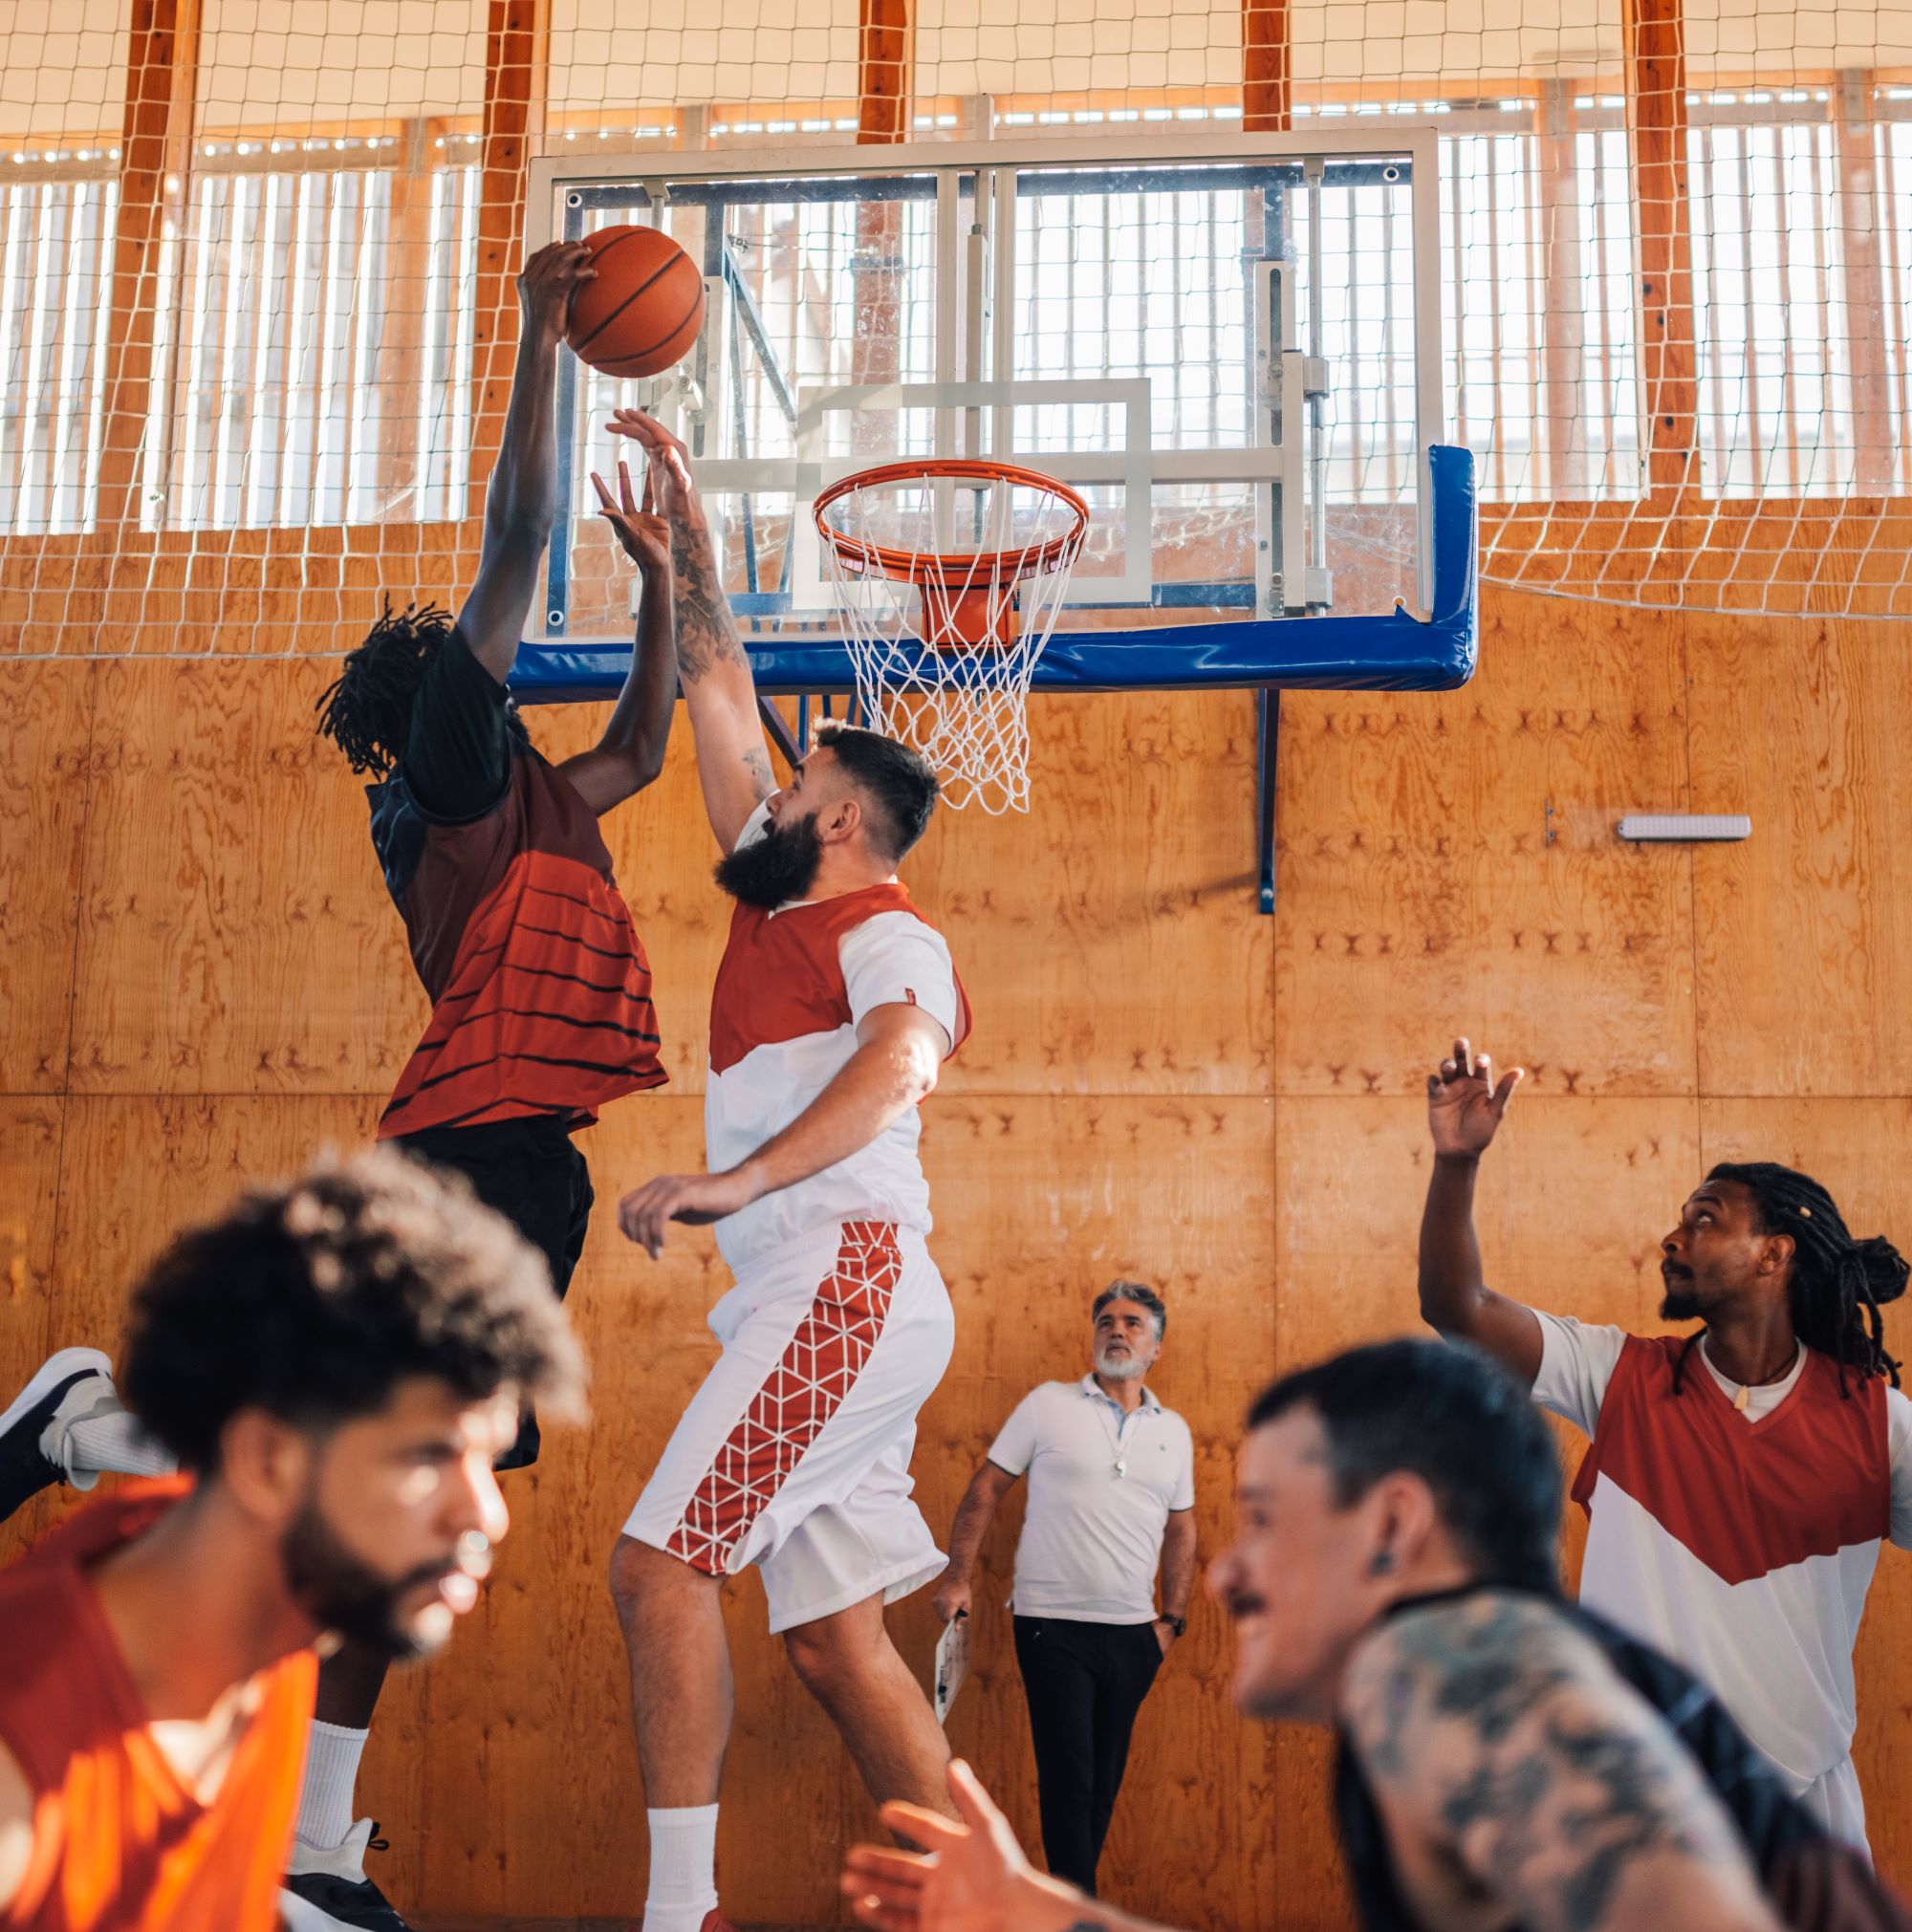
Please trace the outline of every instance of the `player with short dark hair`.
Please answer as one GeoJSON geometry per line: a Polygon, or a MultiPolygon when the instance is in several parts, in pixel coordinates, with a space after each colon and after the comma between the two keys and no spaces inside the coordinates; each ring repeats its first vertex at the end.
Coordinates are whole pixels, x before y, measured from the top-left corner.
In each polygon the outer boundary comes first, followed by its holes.
{"type": "Polygon", "coordinates": [[[1590,1517],[1580,1600],[1699,1674],[1827,1828],[1864,1846],[1864,1802],[1850,1752],[1857,1717],[1852,1652],[1881,1542],[1912,1548],[1912,1411],[1884,1345],[1879,1307],[1904,1292],[1908,1265],[1888,1240],[1854,1238],[1828,1190],[1811,1177],[1773,1162],[1716,1163],[1660,1243],[1663,1321],[1705,1324],[1689,1335],[1640,1335],[1532,1310],[1488,1288],[1471,1212],[1477,1171],[1521,1077],[1517,1069],[1495,1080],[1490,1059],[1461,1041],[1427,1082],[1434,1157],[1421,1235],[1421,1313],[1437,1330],[1484,1346],[1532,1389],[1534,1400],[1594,1438],[1572,1492],[1590,1517]]]}
{"type": "Polygon", "coordinates": [[[894,867],[923,833],[936,799],[936,775],[917,753],[860,730],[825,731],[781,790],[773,782],[752,677],[723,587],[712,532],[679,444],[647,417],[620,411],[612,427],[641,444],[671,532],[678,583],[680,665],[708,816],[723,856],[716,879],[736,902],[712,1000],[705,1173],[657,1176],[620,1202],[620,1227],[656,1256],[673,1223],[710,1223],[736,1283],[709,1316],[723,1350],[652,1473],[612,1555],[612,1587],[630,1658],[632,1697],[651,1834],[644,1932],[696,1932],[715,1916],[714,1852],[718,1786],[729,1728],[731,1682],[719,1595],[724,1578],[755,1564],[793,1666],[833,1718],[873,1793],[936,1801],[948,1748],[925,1696],[886,1634],[884,1605],[934,1579],[945,1561],[911,1497],[910,1462],[918,1412],[944,1375],[954,1338],[949,1297],[925,1244],[931,1224],[916,1111],[969,1028],[968,1009],[944,939],[916,910],[894,867]]]}
{"type": "MultiPolygon", "coordinates": [[[[1358,1925],[1370,1932],[1904,1932],[1912,1918],[1856,1850],[1826,1832],[1689,1672],[1561,1597],[1555,1565],[1561,1486],[1554,1444],[1522,1387],[1477,1349],[1402,1339],[1357,1349],[1277,1380],[1254,1401],[1237,1468],[1237,1536],[1209,1577],[1238,1634],[1232,1698],[1244,1715],[1326,1726],[1337,1735],[1335,1813],[1358,1925]]],[[[1004,1819],[964,1765],[950,1768],[961,1825],[903,1804],[882,1809],[886,1827],[929,1848],[931,1859],[865,1845],[851,1853],[842,1887],[872,1932],[1146,1932],[1141,1922],[1029,1867],[1004,1819]]]]}
{"type": "Polygon", "coordinates": [[[184,1234],[155,1262],[136,1294],[124,1378],[149,1432],[188,1474],[129,1487],[67,1522],[0,1577],[0,1921],[39,1932],[138,1926],[141,1932],[268,1932],[280,1925],[280,1877],[291,1841],[321,1636],[347,1637],[387,1660],[427,1655],[472,1604],[508,1519],[491,1468],[530,1397],[564,1414],[579,1404],[582,1361],[534,1250],[455,1179],[379,1152],[250,1193],[223,1219],[184,1234]]]}

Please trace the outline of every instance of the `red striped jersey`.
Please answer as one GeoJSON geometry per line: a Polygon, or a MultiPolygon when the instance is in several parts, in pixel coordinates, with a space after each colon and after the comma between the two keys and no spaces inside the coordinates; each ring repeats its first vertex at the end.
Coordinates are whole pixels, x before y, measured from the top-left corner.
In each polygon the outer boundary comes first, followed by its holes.
{"type": "Polygon", "coordinates": [[[380,1139],[552,1113],[587,1125],[611,1099],[665,1082],[646,955],[620,893],[595,815],[567,779],[513,731],[509,780],[497,804],[474,819],[447,824],[422,811],[402,769],[370,792],[373,836],[391,894],[405,922],[412,959],[433,1004],[430,1018],[380,1118],[380,1139]]]}

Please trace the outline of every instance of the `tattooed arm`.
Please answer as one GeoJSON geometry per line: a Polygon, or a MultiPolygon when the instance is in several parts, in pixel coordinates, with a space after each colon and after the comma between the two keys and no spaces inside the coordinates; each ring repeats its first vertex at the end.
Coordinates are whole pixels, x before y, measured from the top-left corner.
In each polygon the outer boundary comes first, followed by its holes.
{"type": "Polygon", "coordinates": [[[701,785],[711,827],[727,855],[758,805],[776,790],[750,667],[718,574],[713,535],[689,473],[684,445],[651,419],[635,410],[618,410],[608,427],[638,442],[645,453],[659,509],[670,525],[676,591],[677,665],[695,741],[701,785]]]}
{"type": "Polygon", "coordinates": [[[1657,1932],[1777,1932],[1778,1927],[1728,1817],[1682,1745],[1587,1638],[1538,1598],[1488,1593],[1403,1614],[1370,1636],[1355,1655],[1343,1694],[1343,1724],[1382,1814],[1398,1878],[1434,1918],[1499,1924],[1511,1917],[1532,1932],[1595,1932],[1650,1926],[1657,1932]]]}

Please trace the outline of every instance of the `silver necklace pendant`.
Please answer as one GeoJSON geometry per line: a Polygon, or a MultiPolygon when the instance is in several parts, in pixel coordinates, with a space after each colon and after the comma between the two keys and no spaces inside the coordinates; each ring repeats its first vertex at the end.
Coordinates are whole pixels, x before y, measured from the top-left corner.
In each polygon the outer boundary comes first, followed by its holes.
{"type": "Polygon", "coordinates": [[[1118,1459],[1114,1465],[1114,1472],[1118,1480],[1124,1478],[1126,1473],[1126,1459],[1118,1459]]]}

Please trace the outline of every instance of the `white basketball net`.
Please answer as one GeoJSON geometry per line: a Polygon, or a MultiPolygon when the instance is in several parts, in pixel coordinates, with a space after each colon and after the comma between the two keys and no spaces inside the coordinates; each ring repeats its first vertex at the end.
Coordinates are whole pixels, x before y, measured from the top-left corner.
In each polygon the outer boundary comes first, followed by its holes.
{"type": "Polygon", "coordinates": [[[1057,488],[1031,480],[890,474],[848,490],[820,513],[839,541],[822,543],[856,673],[858,703],[867,726],[917,749],[940,773],[945,800],[957,809],[972,803],[990,814],[1029,809],[1027,702],[1035,664],[1053,634],[1084,533],[1080,512],[1057,488]]]}

